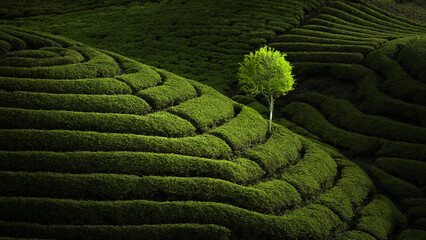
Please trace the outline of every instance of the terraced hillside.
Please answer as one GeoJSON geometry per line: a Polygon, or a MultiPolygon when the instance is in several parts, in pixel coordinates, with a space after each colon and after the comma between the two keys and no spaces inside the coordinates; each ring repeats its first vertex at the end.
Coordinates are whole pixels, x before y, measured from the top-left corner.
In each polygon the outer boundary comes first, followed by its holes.
{"type": "Polygon", "coordinates": [[[267,122],[253,109],[237,103],[206,86],[163,70],[145,65],[114,53],[93,48],[59,37],[23,29],[1,26],[0,91],[1,114],[0,147],[0,235],[3,239],[26,238],[59,239],[326,239],[386,239],[396,226],[404,225],[405,219],[391,201],[383,195],[376,195],[373,183],[363,170],[340,154],[327,148],[323,148],[279,125],[274,125],[273,133],[267,134],[267,122]]]}
{"type": "MultiPolygon", "coordinates": [[[[19,26],[65,36],[92,46],[116,52],[146,64],[157,67],[211,86],[221,92],[233,92],[237,84],[236,73],[244,55],[266,43],[274,37],[298,25],[304,15],[323,4],[325,0],[288,0],[284,1],[264,0],[237,1],[233,0],[209,0],[135,1],[127,5],[107,7],[64,14],[53,14],[60,5],[50,4],[52,10],[46,10],[45,3],[32,7],[34,0],[15,0],[6,5],[6,8],[17,9],[16,5],[26,5],[28,13],[41,12],[40,16],[16,18],[11,21],[0,21],[0,24],[19,26]]],[[[81,8],[79,4],[68,3],[71,9],[81,8]]],[[[116,5],[124,0],[115,0],[116,5]]]]}
{"type": "MultiPolygon", "coordinates": [[[[306,82],[301,84],[305,89],[304,93],[296,94],[288,102],[292,102],[281,109],[283,116],[292,123],[285,120],[279,120],[285,125],[302,134],[307,129],[312,135],[306,135],[328,143],[340,149],[364,166],[380,192],[390,197],[398,204],[408,220],[408,230],[401,233],[400,239],[422,239],[426,237],[425,227],[426,211],[425,195],[426,153],[426,26],[393,16],[361,1],[336,1],[323,8],[318,16],[307,21],[305,25],[275,38],[271,46],[288,53],[288,59],[293,62],[299,74],[306,76],[306,82]]],[[[373,235],[381,240],[383,236],[373,235]]]]}

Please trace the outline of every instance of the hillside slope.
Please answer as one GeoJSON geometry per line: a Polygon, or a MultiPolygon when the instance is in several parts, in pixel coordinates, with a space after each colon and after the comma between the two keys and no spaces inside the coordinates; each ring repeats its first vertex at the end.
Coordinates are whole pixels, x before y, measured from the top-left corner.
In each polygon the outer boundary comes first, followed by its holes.
{"type": "Polygon", "coordinates": [[[254,110],[231,100],[208,87],[165,71],[142,64],[114,53],[96,49],[60,37],[1,25],[0,93],[1,113],[0,148],[0,236],[4,238],[79,239],[311,239],[362,237],[366,239],[382,238],[391,232],[394,226],[404,224],[404,218],[388,198],[374,194],[374,187],[370,179],[362,170],[335,151],[324,149],[276,124],[272,134],[267,134],[267,122],[254,110]]]}

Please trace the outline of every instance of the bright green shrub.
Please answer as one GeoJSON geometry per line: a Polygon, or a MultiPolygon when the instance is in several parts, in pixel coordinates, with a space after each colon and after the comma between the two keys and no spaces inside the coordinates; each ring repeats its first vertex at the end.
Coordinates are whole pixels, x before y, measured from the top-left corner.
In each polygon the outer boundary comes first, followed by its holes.
{"type": "Polygon", "coordinates": [[[318,148],[312,143],[305,142],[304,154],[301,160],[299,161],[293,166],[285,171],[281,177],[281,179],[285,180],[294,186],[299,192],[303,198],[309,198],[316,195],[320,191],[323,186],[327,187],[331,185],[337,173],[336,164],[334,160],[326,153],[318,148]]]}
{"type": "Polygon", "coordinates": [[[421,240],[426,238],[426,231],[422,230],[412,229],[406,229],[398,235],[397,240],[421,240]]]}
{"type": "Polygon", "coordinates": [[[115,76],[119,71],[119,66],[110,56],[103,54],[89,47],[73,47],[70,48],[81,53],[85,57],[87,61],[75,64],[29,68],[19,67],[12,67],[0,66],[1,76],[8,77],[40,78],[44,79],[48,78],[57,79],[74,79],[85,78],[108,77],[115,76]]]}
{"type": "Polygon", "coordinates": [[[137,95],[147,101],[155,110],[161,109],[175,105],[177,105],[189,99],[196,97],[197,93],[193,86],[185,79],[173,74],[169,74],[165,75],[166,79],[162,85],[145,89],[138,92],[137,95]]]}
{"type": "Polygon", "coordinates": [[[141,98],[131,95],[95,95],[73,94],[57,94],[43,93],[21,92],[17,91],[12,93],[0,93],[0,100],[1,106],[6,107],[20,108],[33,109],[54,110],[80,111],[84,112],[119,113],[136,114],[141,115],[145,114],[151,110],[150,106],[141,98]]]}
{"type": "Polygon", "coordinates": [[[0,121],[4,124],[2,128],[13,129],[25,128],[30,129],[43,129],[47,130],[52,129],[78,130],[87,131],[125,133],[131,133],[145,135],[151,135],[169,137],[177,137],[194,136],[196,129],[187,121],[175,115],[164,112],[156,112],[142,116],[126,114],[104,113],[89,113],[81,112],[37,110],[31,110],[12,108],[0,108],[0,121]]]}
{"type": "Polygon", "coordinates": [[[247,107],[243,107],[238,105],[237,108],[242,107],[241,111],[232,119],[226,123],[216,128],[208,133],[218,137],[222,139],[234,150],[243,151],[249,148],[254,144],[258,143],[265,139],[267,134],[268,128],[267,121],[262,118],[254,109],[247,107]]]}
{"type": "Polygon", "coordinates": [[[353,230],[345,232],[343,236],[343,240],[376,240],[376,238],[367,233],[357,230],[353,230]]]}
{"type": "Polygon", "coordinates": [[[284,129],[277,130],[278,127],[275,127],[273,132],[266,142],[258,145],[250,149],[245,152],[245,156],[250,159],[254,161],[261,167],[265,170],[267,174],[272,175],[281,169],[291,164],[296,163],[299,158],[299,153],[302,149],[302,144],[300,140],[296,137],[289,131],[284,129]]]}
{"type": "Polygon", "coordinates": [[[66,79],[62,80],[46,79],[15,78],[4,77],[0,77],[0,89],[8,91],[16,91],[39,92],[49,93],[76,94],[132,94],[132,89],[128,85],[115,79],[111,78],[83,79],[70,80],[66,79]]]}
{"type": "Polygon", "coordinates": [[[235,113],[233,103],[227,98],[215,92],[212,88],[210,93],[203,94],[199,97],[191,99],[177,106],[171,107],[167,111],[191,122],[196,128],[202,132],[204,132],[219,125],[225,121],[233,117],[235,113]]]}
{"type": "Polygon", "coordinates": [[[78,131],[56,130],[25,130],[18,129],[14,130],[0,130],[0,146],[1,150],[25,150],[58,151],[62,152],[71,151],[145,151],[161,153],[172,153],[211,158],[227,158],[231,155],[231,150],[225,142],[215,136],[206,134],[193,137],[175,138],[171,138],[152,136],[147,136],[130,134],[102,133],[78,131]]]}
{"type": "Polygon", "coordinates": [[[224,227],[215,225],[191,224],[170,224],[148,225],[126,226],[117,226],[105,225],[101,226],[91,225],[80,226],[74,225],[46,225],[17,222],[12,222],[0,221],[0,230],[3,234],[16,237],[33,237],[57,239],[88,239],[117,240],[121,239],[126,240],[146,239],[157,240],[188,240],[192,239],[221,240],[227,240],[230,236],[230,230],[224,227]]]}
{"type": "Polygon", "coordinates": [[[304,51],[308,52],[310,51],[314,52],[318,51],[327,52],[359,52],[365,54],[374,51],[374,48],[370,46],[354,45],[344,45],[316,43],[291,42],[281,42],[277,43],[272,43],[268,45],[280,51],[292,52],[299,51],[304,51]]]}
{"type": "Polygon", "coordinates": [[[402,179],[418,186],[424,186],[426,183],[426,175],[424,174],[426,171],[426,163],[407,159],[391,158],[376,158],[375,165],[387,172],[402,179]]]}
{"type": "Polygon", "coordinates": [[[374,166],[369,165],[367,168],[367,171],[369,175],[374,181],[378,189],[385,191],[389,195],[399,199],[414,197],[422,197],[422,190],[413,185],[393,176],[374,166]]]}
{"type": "MultiPolygon", "coordinates": [[[[60,56],[54,57],[49,57],[45,58],[43,55],[34,57],[26,56],[23,57],[6,55],[6,58],[0,60],[0,66],[17,67],[23,67],[27,68],[34,67],[41,67],[61,65],[71,64],[75,64],[81,62],[85,60],[83,56],[78,52],[74,50],[70,49],[63,48],[57,49],[53,48],[52,50],[55,51],[55,50],[59,52],[60,56]]],[[[51,48],[42,48],[48,50],[51,48]]]]}
{"type": "Polygon", "coordinates": [[[287,57],[289,61],[296,62],[323,62],[327,63],[330,62],[353,63],[359,63],[363,61],[364,57],[364,55],[360,53],[342,52],[287,52],[287,57]]]}
{"type": "Polygon", "coordinates": [[[243,158],[239,158],[231,161],[219,160],[164,153],[132,152],[62,152],[20,151],[12,152],[0,151],[0,155],[3,160],[0,163],[0,170],[7,171],[44,172],[51,172],[81,174],[100,173],[123,174],[142,176],[148,175],[185,177],[189,176],[198,177],[207,177],[221,179],[240,184],[244,184],[257,182],[265,173],[257,164],[249,160],[243,158]]]}
{"type": "Polygon", "coordinates": [[[406,221],[403,215],[389,199],[383,195],[376,195],[373,201],[368,204],[361,212],[360,217],[357,221],[356,229],[363,231],[379,239],[387,239],[393,230],[395,225],[405,225],[406,221]]]}

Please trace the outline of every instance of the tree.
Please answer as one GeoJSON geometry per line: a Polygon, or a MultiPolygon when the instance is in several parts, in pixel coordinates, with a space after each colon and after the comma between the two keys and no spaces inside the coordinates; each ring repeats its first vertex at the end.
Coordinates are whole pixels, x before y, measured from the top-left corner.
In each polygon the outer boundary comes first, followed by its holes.
{"type": "Polygon", "coordinates": [[[295,81],[292,74],[292,67],[289,62],[285,60],[286,54],[278,51],[270,47],[264,46],[254,53],[252,52],[248,55],[246,55],[240,66],[238,74],[241,90],[250,95],[255,96],[261,94],[266,98],[269,104],[270,115],[269,120],[269,132],[271,132],[272,126],[272,120],[274,105],[274,100],[280,96],[284,95],[289,91],[293,90],[295,81]]]}

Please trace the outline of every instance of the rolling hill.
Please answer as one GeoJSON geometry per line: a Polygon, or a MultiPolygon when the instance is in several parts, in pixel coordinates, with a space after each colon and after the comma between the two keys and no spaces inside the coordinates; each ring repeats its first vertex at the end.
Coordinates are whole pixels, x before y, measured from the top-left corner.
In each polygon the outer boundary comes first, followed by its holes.
{"type": "Polygon", "coordinates": [[[181,0],[137,3],[130,1],[105,2],[103,7],[94,9],[90,3],[71,11],[30,5],[34,17],[17,18],[19,13],[8,15],[0,27],[0,149],[0,238],[85,239],[421,239],[425,237],[426,113],[426,71],[426,26],[388,13],[361,0],[324,2],[315,0],[222,2],[181,0]],[[267,133],[267,123],[260,114],[243,103],[263,113],[262,100],[236,95],[232,100],[219,93],[239,94],[236,84],[236,70],[243,55],[264,44],[286,52],[295,67],[298,83],[296,91],[279,100],[277,107],[282,109],[271,134],[267,133]],[[63,37],[35,31],[28,28],[64,35],[100,48],[95,48],[63,37]]]}

